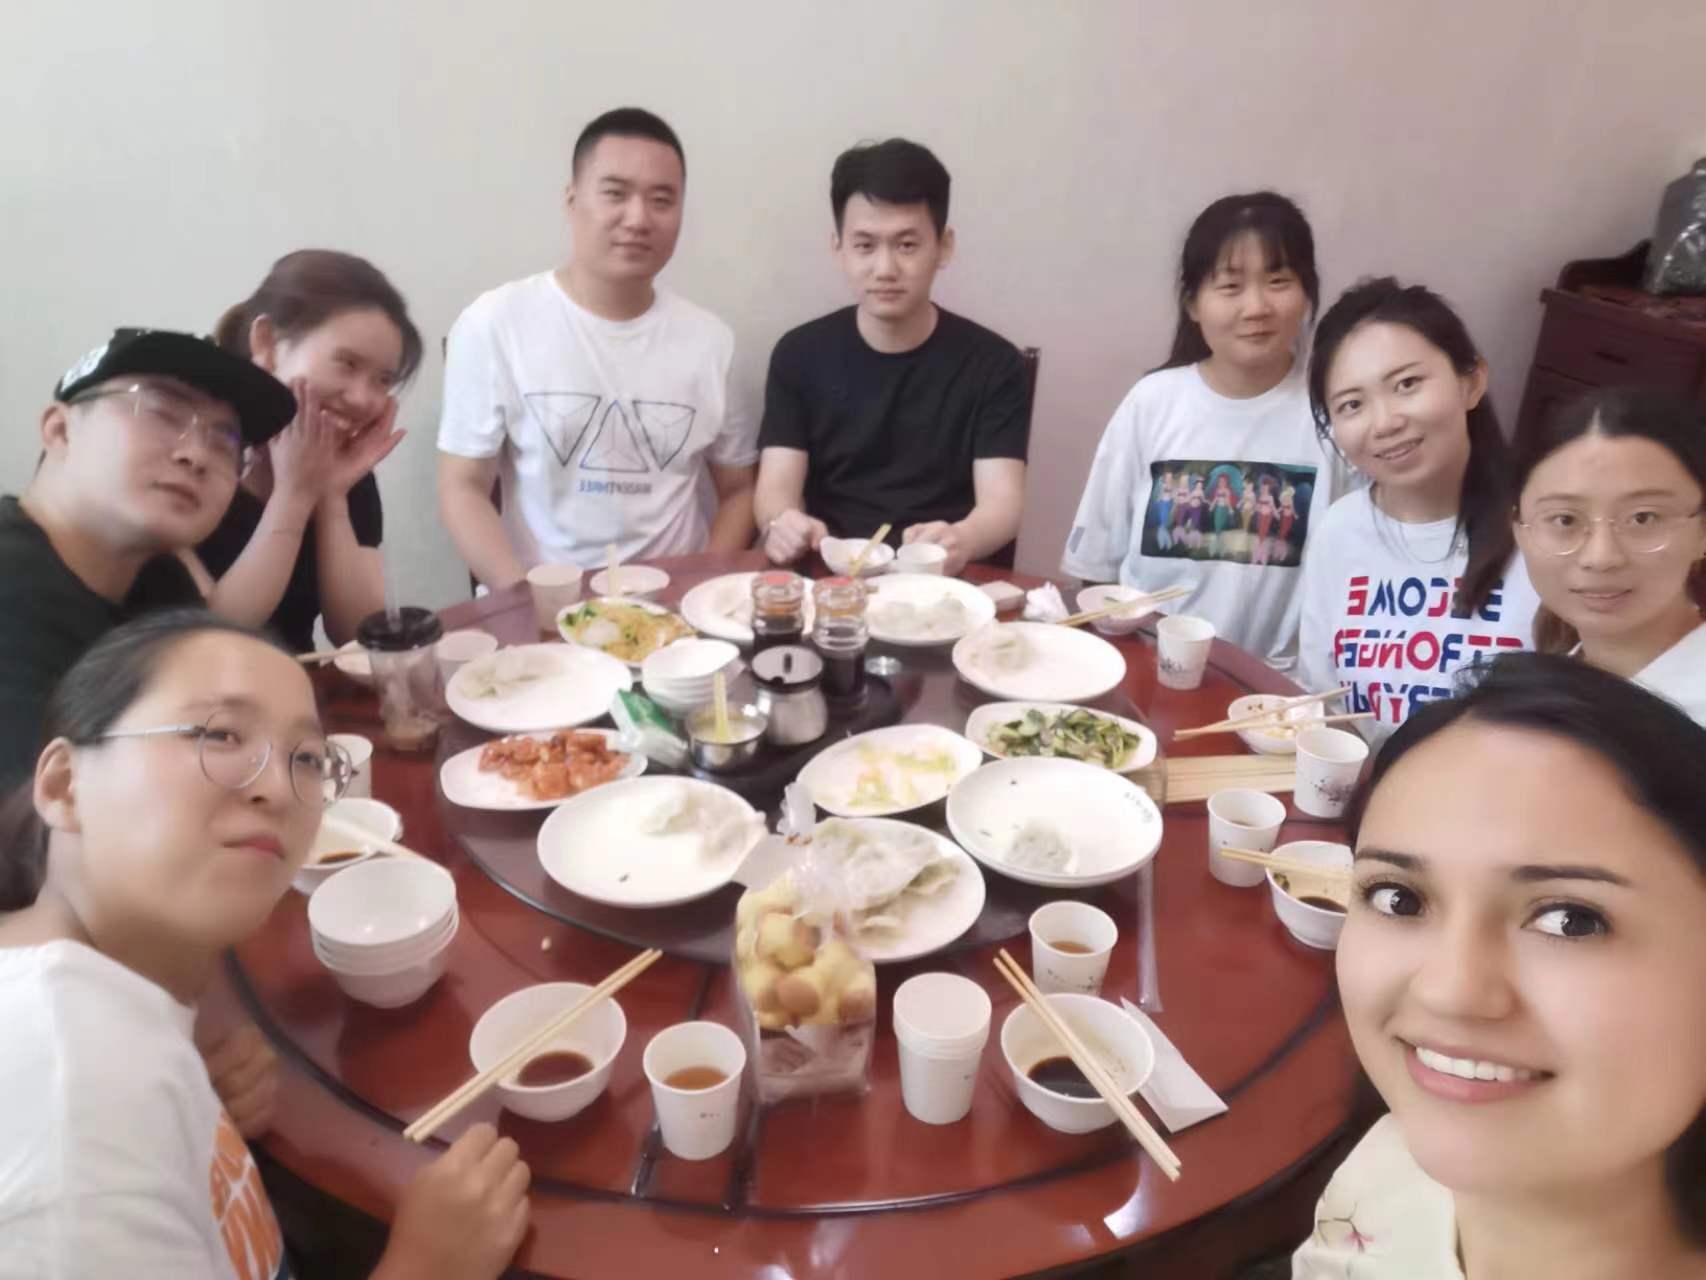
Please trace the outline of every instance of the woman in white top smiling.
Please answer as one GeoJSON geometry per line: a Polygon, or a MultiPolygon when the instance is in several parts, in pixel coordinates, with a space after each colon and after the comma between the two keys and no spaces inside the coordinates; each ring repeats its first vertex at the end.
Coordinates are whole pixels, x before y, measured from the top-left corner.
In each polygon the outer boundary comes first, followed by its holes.
{"type": "Polygon", "coordinates": [[[1698,779],[1706,732],[1668,703],[1592,666],[1552,655],[1519,654],[1497,659],[1473,688],[1419,709],[1383,748],[1351,817],[1355,857],[1349,911],[1337,955],[1338,986],[1359,1060],[1390,1109],[1336,1173],[1319,1203],[1313,1233],[1293,1259],[1300,1280],[1504,1280],[1681,1280],[1706,1274],[1706,793],[1698,779]]]}
{"type": "Polygon", "coordinates": [[[1357,726],[1375,741],[1384,740],[1418,704],[1450,694],[1453,671],[1505,651],[1529,648],[1537,601],[1517,557],[1509,523],[1509,452],[1487,391],[1487,367],[1463,322],[1441,296],[1389,277],[1360,281],[1329,308],[1318,327],[1307,380],[1318,430],[1370,484],[1333,503],[1304,564],[1299,666],[1302,682],[1318,691],[1350,686],[1345,710],[1372,714],[1357,726]]]}
{"type": "Polygon", "coordinates": [[[1706,503],[1706,421],[1689,403],[1662,391],[1611,388],[1589,394],[1547,419],[1519,447],[1515,477],[1519,496],[1514,517],[1516,536],[1545,609],[1536,625],[1539,648],[1555,652],[1576,651],[1583,660],[1640,683],[1677,703],[1699,722],[1706,724],[1706,503]]]}

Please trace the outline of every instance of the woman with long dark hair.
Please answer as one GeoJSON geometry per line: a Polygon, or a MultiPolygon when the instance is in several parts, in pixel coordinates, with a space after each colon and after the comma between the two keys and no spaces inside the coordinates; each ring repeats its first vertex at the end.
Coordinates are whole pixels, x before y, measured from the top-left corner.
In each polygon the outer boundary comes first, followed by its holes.
{"type": "Polygon", "coordinates": [[[1488,369],[1462,320],[1439,294],[1386,277],[1358,282],[1327,310],[1318,327],[1308,375],[1310,403],[1319,432],[1370,484],[1337,500],[1321,524],[1304,571],[1299,670],[1303,683],[1318,691],[1349,685],[1348,710],[1373,713],[1360,727],[1374,740],[1382,740],[1421,702],[1449,695],[1454,670],[1506,651],[1532,647],[1532,621],[1538,603],[1517,558],[1509,526],[1509,452],[1487,392],[1488,369]]]}
{"type": "Polygon", "coordinates": [[[1664,700],[1583,662],[1526,652],[1496,659],[1459,697],[1424,704],[1385,744],[1352,811],[1353,866],[1348,914],[1336,956],[1341,1005],[1361,1064],[1390,1109],[1333,1176],[1293,1268],[1300,1280],[1457,1280],[1526,1275],[1571,1280],[1682,1280],[1706,1273],[1706,794],[1699,783],[1706,731],[1664,700]]]}
{"type": "Polygon", "coordinates": [[[1669,392],[1609,388],[1586,395],[1543,421],[1519,447],[1515,470],[1514,532],[1544,606],[1536,627],[1541,649],[1569,653],[1665,695],[1706,725],[1706,455],[1706,420],[1694,406],[1669,392]]]}
{"type": "Polygon", "coordinates": [[[381,552],[383,525],[379,488],[372,471],[400,443],[395,392],[418,369],[422,343],[400,294],[377,268],[357,256],[326,250],[302,250],[279,259],[252,295],[226,312],[214,334],[222,348],[257,364],[294,388],[299,415],[266,449],[251,452],[240,487],[222,523],[198,549],[204,593],[218,614],[252,625],[268,624],[299,650],[312,648],[315,618],[323,616],[326,633],[335,644],[351,639],[360,619],[384,606],[381,552]]]}
{"type": "Polygon", "coordinates": [[[1115,581],[1149,592],[1176,585],[1192,590],[1168,609],[1207,618],[1219,635],[1284,669],[1294,662],[1299,606],[1299,564],[1337,489],[1336,459],[1324,454],[1313,432],[1302,375],[1308,322],[1320,299],[1313,238],[1308,222],[1294,202],[1269,191],[1217,199],[1197,217],[1185,239],[1177,281],[1178,326],[1167,362],[1138,381],[1108,423],[1091,469],[1062,561],[1064,572],[1089,581],[1115,581]],[[1290,493],[1291,508],[1282,514],[1281,497],[1290,493]]]}
{"type": "MultiPolygon", "coordinates": [[[[47,735],[32,779],[10,802],[0,844],[0,1176],[0,1276],[174,1276],[248,1280],[291,1275],[277,1224],[252,1159],[192,1040],[194,1005],[226,951],[261,926],[306,858],[324,808],[348,783],[349,763],[322,734],[311,684],[297,662],[262,635],[198,610],[158,612],[108,633],[64,678],[49,703],[47,735]]],[[[388,1280],[480,1280],[503,1272],[526,1228],[528,1171],[513,1141],[477,1124],[405,1189],[376,1278],[388,1280]]]]}

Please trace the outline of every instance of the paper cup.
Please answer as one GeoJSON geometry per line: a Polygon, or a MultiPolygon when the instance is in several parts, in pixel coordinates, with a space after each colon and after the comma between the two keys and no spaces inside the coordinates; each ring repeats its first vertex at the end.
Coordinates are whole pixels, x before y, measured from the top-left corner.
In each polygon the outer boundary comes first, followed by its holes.
{"type": "Polygon", "coordinates": [[[447,686],[456,673],[468,662],[495,653],[499,646],[497,638],[486,631],[475,629],[463,629],[446,633],[435,645],[435,657],[439,667],[443,684],[447,686]]]}
{"type": "Polygon", "coordinates": [[[1219,851],[1227,845],[1268,853],[1273,850],[1286,815],[1285,805],[1271,794],[1251,789],[1227,789],[1213,793],[1208,802],[1209,826],[1209,869],[1216,880],[1233,887],[1252,887],[1262,883],[1266,874],[1264,868],[1222,857],[1219,851]]]}
{"type": "Polygon", "coordinates": [[[947,552],[944,547],[933,543],[913,543],[902,546],[897,552],[894,571],[901,573],[944,575],[947,552]]]}
{"type": "Polygon", "coordinates": [[[329,734],[328,741],[341,747],[351,759],[353,771],[345,796],[355,798],[372,798],[372,760],[374,749],[373,743],[361,735],[349,733],[329,734]]]}
{"type": "Polygon", "coordinates": [[[940,1125],[958,1122],[969,1113],[982,1054],[989,1035],[992,1007],[988,994],[975,982],[954,974],[930,973],[912,978],[897,990],[894,1001],[894,1026],[897,1041],[903,1102],[910,1114],[924,1123],[940,1125]]]}
{"type": "Polygon", "coordinates": [[[1300,811],[1318,817],[1335,818],[1343,815],[1369,752],[1369,744],[1359,735],[1334,728],[1318,727],[1303,731],[1297,738],[1297,772],[1294,801],[1300,811]]]}
{"type": "Polygon", "coordinates": [[[1158,680],[1163,687],[1179,690],[1194,690],[1200,686],[1215,633],[1213,624],[1204,619],[1182,615],[1164,617],[1157,623],[1158,653],[1158,680]]]}
{"type": "Polygon", "coordinates": [[[556,619],[560,610],[579,602],[583,572],[578,566],[557,564],[540,564],[528,570],[526,577],[533,603],[537,627],[541,634],[557,635],[556,619]]]}
{"type": "Polygon", "coordinates": [[[655,1035],[643,1053],[643,1068],[651,1087],[656,1115],[664,1144],[670,1153],[684,1160],[705,1160],[724,1152],[733,1141],[737,1127],[742,1077],[748,1055],[739,1036],[722,1024],[702,1021],[677,1024],[655,1035]],[[725,1080],[709,1089],[681,1090],[664,1083],[671,1074],[692,1067],[712,1067],[724,1072],[725,1080]]]}
{"type": "Polygon", "coordinates": [[[1059,901],[1043,905],[1031,915],[1029,925],[1032,948],[1032,978],[1044,994],[1074,993],[1098,996],[1119,931],[1112,918],[1097,908],[1075,901],[1059,901]],[[1061,943],[1081,945],[1089,949],[1082,953],[1059,949],[1061,943]]]}

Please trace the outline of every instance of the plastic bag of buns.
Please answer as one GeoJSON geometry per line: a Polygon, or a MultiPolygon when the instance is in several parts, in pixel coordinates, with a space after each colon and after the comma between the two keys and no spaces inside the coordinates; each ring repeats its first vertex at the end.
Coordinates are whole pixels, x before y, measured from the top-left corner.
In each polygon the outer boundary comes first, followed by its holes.
{"type": "Polygon", "coordinates": [[[849,940],[843,887],[836,873],[814,859],[808,842],[793,865],[761,889],[747,891],[737,905],[733,973],[739,988],[759,1100],[766,1103],[819,1094],[862,1091],[868,1087],[870,1055],[874,1040],[877,993],[874,965],[849,940]]]}

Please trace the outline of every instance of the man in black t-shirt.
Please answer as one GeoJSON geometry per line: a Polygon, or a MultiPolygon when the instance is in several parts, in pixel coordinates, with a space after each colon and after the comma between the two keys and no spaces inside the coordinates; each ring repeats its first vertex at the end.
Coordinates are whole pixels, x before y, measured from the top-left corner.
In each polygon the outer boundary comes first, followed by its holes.
{"type": "Polygon", "coordinates": [[[15,785],[34,769],[46,700],[59,679],[96,640],[116,625],[150,608],[202,602],[193,579],[173,553],[195,546],[211,532],[231,502],[243,445],[260,445],[291,420],[296,408],[291,391],[261,369],[189,334],[124,328],[65,373],[41,419],[42,459],[22,497],[0,497],[0,785],[15,785]]]}
{"type": "Polygon", "coordinates": [[[915,142],[895,139],[852,149],[838,158],[832,174],[833,248],[858,297],[857,303],[784,334],[772,354],[760,438],[761,458],[754,510],[770,560],[786,564],[817,548],[824,536],[869,537],[885,522],[893,524],[891,542],[934,542],[947,550],[947,573],[957,573],[969,560],[1010,559],[1022,511],[1029,410],[1023,362],[1015,346],[991,331],[938,307],[929,300],[934,278],[954,254],[954,233],[947,225],[949,174],[933,154],[915,142]]]}

